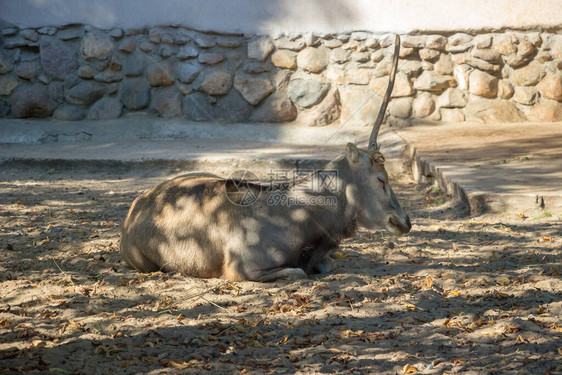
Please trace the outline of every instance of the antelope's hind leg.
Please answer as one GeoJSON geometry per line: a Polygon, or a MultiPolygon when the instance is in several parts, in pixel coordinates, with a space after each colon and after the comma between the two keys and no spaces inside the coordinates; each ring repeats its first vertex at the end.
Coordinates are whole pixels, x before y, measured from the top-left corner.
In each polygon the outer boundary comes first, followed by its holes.
{"type": "Polygon", "coordinates": [[[286,267],[284,268],[277,268],[269,270],[261,271],[256,271],[256,277],[251,277],[255,281],[264,282],[273,281],[279,279],[302,279],[307,278],[307,275],[303,269],[299,268],[294,268],[286,267]]]}
{"type": "Polygon", "coordinates": [[[223,277],[235,281],[240,281],[245,280],[250,281],[267,282],[279,279],[298,279],[307,278],[306,272],[301,268],[295,267],[291,267],[286,264],[286,259],[273,259],[262,251],[245,248],[246,257],[240,256],[241,250],[233,251],[228,251],[228,256],[225,260],[223,271],[223,277]]]}
{"type": "Polygon", "coordinates": [[[141,272],[147,273],[159,271],[160,267],[143,254],[139,249],[135,247],[131,247],[126,250],[121,249],[121,254],[124,261],[131,267],[141,272]]]}

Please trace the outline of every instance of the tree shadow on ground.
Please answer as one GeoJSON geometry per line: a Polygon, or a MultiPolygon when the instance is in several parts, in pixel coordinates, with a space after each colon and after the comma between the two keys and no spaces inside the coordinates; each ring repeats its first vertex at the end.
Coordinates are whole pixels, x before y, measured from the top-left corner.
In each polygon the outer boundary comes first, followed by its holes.
{"type": "MultiPolygon", "coordinates": [[[[72,172],[59,171],[42,180],[19,177],[14,186],[0,192],[7,201],[0,217],[3,233],[0,250],[4,260],[0,281],[3,289],[0,316],[0,366],[11,371],[56,371],[76,373],[108,373],[118,368],[122,373],[156,372],[230,373],[243,370],[259,373],[274,370],[281,373],[310,372],[401,372],[406,364],[439,372],[463,369],[486,372],[529,370],[556,371],[562,297],[559,292],[559,248],[544,239],[555,236],[557,226],[550,223],[492,223],[414,218],[414,229],[408,237],[396,239],[380,232],[362,231],[342,244],[334,272],[299,281],[281,281],[267,284],[247,282],[233,283],[216,279],[195,279],[173,274],[140,274],[124,266],[117,251],[119,225],[137,191],[154,185],[154,179],[162,179],[161,171],[142,173],[124,170],[121,181],[116,174],[98,175],[98,182],[79,173],[66,181],[57,179],[72,172]],[[49,236],[50,243],[39,244],[49,236]]],[[[424,196],[413,192],[414,186],[401,185],[399,189],[423,206],[424,196]]]]}

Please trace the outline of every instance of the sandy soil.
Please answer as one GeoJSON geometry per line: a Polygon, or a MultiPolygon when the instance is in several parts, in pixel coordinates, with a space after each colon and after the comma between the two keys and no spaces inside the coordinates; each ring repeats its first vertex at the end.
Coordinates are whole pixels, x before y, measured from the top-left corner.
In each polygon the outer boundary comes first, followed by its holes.
{"type": "Polygon", "coordinates": [[[263,283],[194,279],[172,274],[141,274],[126,267],[120,260],[118,248],[120,227],[132,200],[142,191],[179,172],[171,169],[111,168],[96,166],[73,168],[13,165],[0,168],[0,373],[28,372],[74,374],[147,373],[151,374],[190,373],[362,373],[486,373],[549,374],[562,373],[562,262],[560,213],[527,212],[518,217],[485,216],[478,218],[452,219],[437,206],[447,200],[432,188],[419,187],[404,178],[393,184],[404,207],[412,213],[414,228],[410,235],[395,239],[386,233],[363,230],[343,244],[335,262],[336,272],[304,280],[263,283]]]}

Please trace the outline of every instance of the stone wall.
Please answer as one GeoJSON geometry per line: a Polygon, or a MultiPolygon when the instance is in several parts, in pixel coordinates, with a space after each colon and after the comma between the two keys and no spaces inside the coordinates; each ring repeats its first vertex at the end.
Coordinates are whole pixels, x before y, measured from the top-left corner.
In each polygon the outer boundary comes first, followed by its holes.
{"type": "MultiPolygon", "coordinates": [[[[196,121],[231,122],[287,122],[295,120],[313,126],[321,126],[335,122],[357,125],[372,123],[377,113],[387,84],[391,61],[393,35],[381,36],[363,32],[315,35],[311,34],[275,37],[207,34],[179,27],[156,27],[145,30],[101,30],[90,26],[73,25],[61,28],[47,27],[32,29],[5,28],[1,30],[0,55],[0,117],[53,117],[59,120],[104,119],[148,113],[164,117],[182,117],[196,121]]],[[[397,124],[434,121],[547,121],[562,120],[562,35],[549,32],[503,32],[499,33],[436,35],[406,35],[402,37],[401,58],[392,100],[388,110],[390,121],[397,124]]]]}

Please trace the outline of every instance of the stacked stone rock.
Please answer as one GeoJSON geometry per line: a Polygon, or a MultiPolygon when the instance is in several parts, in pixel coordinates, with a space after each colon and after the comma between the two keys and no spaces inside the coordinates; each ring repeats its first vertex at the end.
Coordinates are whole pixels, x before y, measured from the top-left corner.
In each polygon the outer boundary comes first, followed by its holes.
{"type": "MultiPolygon", "coordinates": [[[[314,127],[337,122],[353,125],[363,125],[373,123],[389,78],[393,36],[378,37],[366,32],[316,35],[312,34],[274,37],[206,34],[180,27],[160,27],[147,30],[100,30],[89,26],[71,25],[62,28],[48,27],[33,29],[5,28],[1,30],[0,67],[0,117],[53,117],[59,120],[108,119],[136,113],[185,118],[196,121],[231,122],[285,122],[295,120],[314,127]]],[[[473,35],[458,33],[448,37],[437,35],[409,35],[402,38],[401,58],[392,100],[388,108],[390,121],[404,124],[415,120],[428,121],[562,121],[562,35],[536,32],[505,32],[473,35]]]]}

